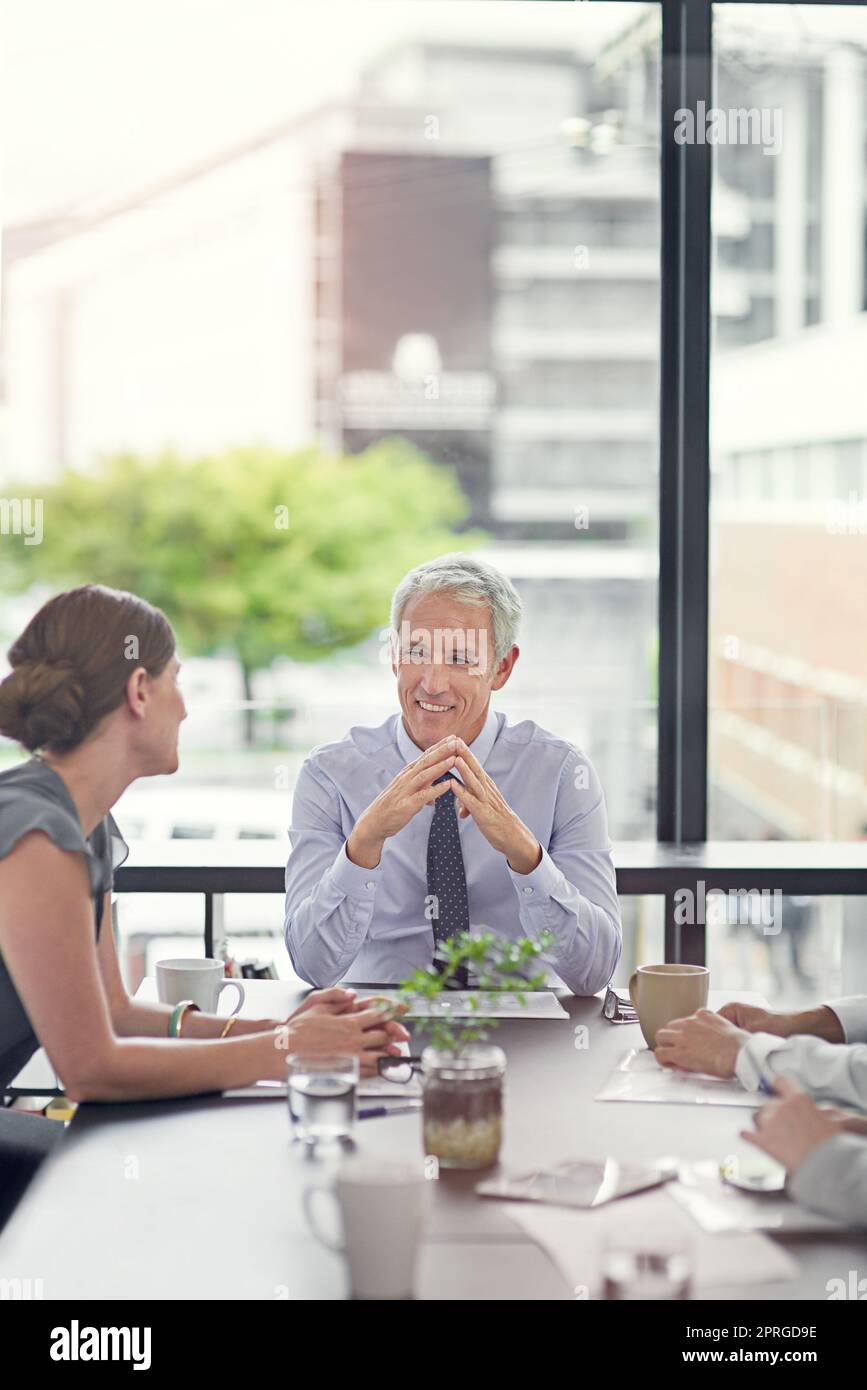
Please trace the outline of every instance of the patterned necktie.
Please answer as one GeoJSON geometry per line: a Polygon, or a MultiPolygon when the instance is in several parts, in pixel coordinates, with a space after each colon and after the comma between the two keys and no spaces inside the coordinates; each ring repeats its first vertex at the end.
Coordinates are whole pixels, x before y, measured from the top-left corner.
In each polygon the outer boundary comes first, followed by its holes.
{"type": "MultiPolygon", "coordinates": [[[[429,835],[427,855],[427,895],[434,897],[433,940],[435,956],[433,963],[436,969],[441,970],[435,954],[439,945],[462,932],[469,931],[470,925],[467,886],[460,837],[455,794],[447,792],[434,802],[434,811],[429,835]]],[[[466,989],[468,981],[466,966],[460,966],[454,974],[454,986],[466,989]]],[[[446,773],[437,779],[438,783],[449,780],[451,773],[446,773]]]]}

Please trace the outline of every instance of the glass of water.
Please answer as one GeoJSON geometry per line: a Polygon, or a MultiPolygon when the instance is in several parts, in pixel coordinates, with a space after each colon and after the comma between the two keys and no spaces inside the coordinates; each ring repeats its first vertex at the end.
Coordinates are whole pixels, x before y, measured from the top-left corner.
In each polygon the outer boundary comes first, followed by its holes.
{"type": "Polygon", "coordinates": [[[355,1101],[359,1075],[359,1060],[357,1056],[306,1057],[299,1055],[290,1055],[287,1060],[287,1090],[290,1119],[295,1137],[311,1146],[320,1141],[339,1141],[352,1135],[355,1119],[355,1101]]]}
{"type": "Polygon", "coordinates": [[[682,1300],[691,1298],[692,1272],[691,1250],[688,1242],[678,1237],[661,1234],[645,1235],[619,1233],[610,1237],[602,1249],[603,1297],[608,1300],[682,1300]]]}

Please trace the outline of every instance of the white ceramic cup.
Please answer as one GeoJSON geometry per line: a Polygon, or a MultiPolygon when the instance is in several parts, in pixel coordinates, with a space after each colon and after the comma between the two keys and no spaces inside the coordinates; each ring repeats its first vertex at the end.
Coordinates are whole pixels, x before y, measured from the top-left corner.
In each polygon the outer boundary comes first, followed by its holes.
{"type": "Polygon", "coordinates": [[[235,987],[239,995],[229,1016],[238,1013],[244,1001],[245,993],[243,985],[238,980],[226,978],[223,961],[207,958],[178,958],[160,961],[156,965],[157,989],[160,1001],[174,1005],[188,999],[193,1001],[205,1012],[216,1013],[222,990],[227,986],[235,987]]]}
{"type": "Polygon", "coordinates": [[[423,1162],[356,1156],[343,1162],[332,1185],[311,1185],[304,1191],[304,1210],[313,1233],[325,1246],[347,1254],[352,1295],[358,1299],[381,1300],[411,1299],[414,1295],[415,1270],[422,1232],[426,1223],[430,1197],[430,1180],[425,1176],[423,1162]],[[337,1198],[342,1223],[343,1241],[331,1239],[318,1228],[314,1212],[314,1201],[322,1192],[337,1198]]]}

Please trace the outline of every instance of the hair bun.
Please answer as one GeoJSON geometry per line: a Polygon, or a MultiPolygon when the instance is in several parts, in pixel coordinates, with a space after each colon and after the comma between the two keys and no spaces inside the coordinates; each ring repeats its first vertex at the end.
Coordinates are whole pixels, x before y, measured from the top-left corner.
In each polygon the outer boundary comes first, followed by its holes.
{"type": "Polygon", "coordinates": [[[0,684],[0,733],[15,740],[31,751],[50,745],[59,748],[72,747],[83,737],[87,724],[84,688],[75,675],[73,662],[63,659],[56,661],[23,661],[0,684]]]}

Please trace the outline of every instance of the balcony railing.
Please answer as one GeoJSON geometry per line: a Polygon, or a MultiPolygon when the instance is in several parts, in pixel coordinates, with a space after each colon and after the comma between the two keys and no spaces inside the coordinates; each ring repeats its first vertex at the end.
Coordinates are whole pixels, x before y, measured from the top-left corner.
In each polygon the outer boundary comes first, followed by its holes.
{"type": "MultiPolygon", "coordinates": [[[[719,841],[683,846],[625,840],[612,845],[619,895],[659,895],[665,898],[665,960],[704,964],[706,956],[706,929],[703,921],[685,927],[678,919],[676,895],[690,890],[697,898],[712,891],[777,891],[787,895],[867,895],[867,842],[719,841]]],[[[206,955],[212,955],[222,942],[223,895],[231,893],[281,894],[284,890],[285,861],[278,841],[134,842],[127,863],[115,874],[118,893],[197,893],[204,898],[203,936],[206,955]]]]}

